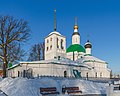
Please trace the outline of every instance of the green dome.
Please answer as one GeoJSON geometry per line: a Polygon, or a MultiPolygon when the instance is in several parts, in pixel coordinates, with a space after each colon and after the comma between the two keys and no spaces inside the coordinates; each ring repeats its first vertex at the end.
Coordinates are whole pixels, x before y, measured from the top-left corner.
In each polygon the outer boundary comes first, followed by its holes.
{"type": "Polygon", "coordinates": [[[75,51],[80,52],[84,52],[85,54],[85,50],[81,45],[77,44],[72,44],[74,45],[71,45],[68,47],[66,52],[68,53],[69,52],[74,52],[75,51]]]}

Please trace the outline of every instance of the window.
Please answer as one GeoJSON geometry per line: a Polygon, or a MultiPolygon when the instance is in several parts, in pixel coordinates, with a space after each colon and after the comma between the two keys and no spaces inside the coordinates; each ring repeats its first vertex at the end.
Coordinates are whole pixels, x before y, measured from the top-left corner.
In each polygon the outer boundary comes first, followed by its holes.
{"type": "Polygon", "coordinates": [[[52,38],[50,38],[50,41],[52,41],[52,38]]]}
{"type": "Polygon", "coordinates": [[[47,47],[47,52],[49,48],[50,47],[47,47]]]}
{"type": "Polygon", "coordinates": [[[30,67],[27,71],[27,76],[28,78],[32,78],[33,76],[33,69],[31,68],[30,67]]]}
{"type": "Polygon", "coordinates": [[[25,79],[26,75],[26,70],[23,70],[23,76],[25,79]]]}
{"type": "Polygon", "coordinates": [[[86,76],[88,79],[88,73],[87,71],[86,76]]]}
{"type": "Polygon", "coordinates": [[[67,77],[67,71],[64,71],[64,77],[67,77]]]}
{"type": "Polygon", "coordinates": [[[59,39],[57,37],[57,48],[59,48],[59,43],[58,45],[59,39]]]}
{"type": "Polygon", "coordinates": [[[50,49],[52,49],[52,45],[51,44],[50,49]]]}
{"type": "Polygon", "coordinates": [[[47,38],[47,43],[49,43],[49,40],[47,38]]]}
{"type": "Polygon", "coordinates": [[[96,71],[95,76],[97,79],[97,73],[96,71]]]}
{"type": "Polygon", "coordinates": [[[20,71],[18,71],[18,77],[20,77],[20,71]]]}
{"type": "Polygon", "coordinates": [[[63,40],[61,38],[61,49],[64,49],[63,44],[63,40]]]}

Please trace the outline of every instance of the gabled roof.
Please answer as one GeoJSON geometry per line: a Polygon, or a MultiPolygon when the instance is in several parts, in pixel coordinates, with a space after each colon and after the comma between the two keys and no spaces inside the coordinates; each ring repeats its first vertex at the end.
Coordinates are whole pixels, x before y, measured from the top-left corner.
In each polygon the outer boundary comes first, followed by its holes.
{"type": "Polygon", "coordinates": [[[85,54],[85,49],[79,44],[73,44],[68,47],[66,52],[68,53],[69,52],[76,52],[74,51],[80,52],[84,52],[85,54]]]}

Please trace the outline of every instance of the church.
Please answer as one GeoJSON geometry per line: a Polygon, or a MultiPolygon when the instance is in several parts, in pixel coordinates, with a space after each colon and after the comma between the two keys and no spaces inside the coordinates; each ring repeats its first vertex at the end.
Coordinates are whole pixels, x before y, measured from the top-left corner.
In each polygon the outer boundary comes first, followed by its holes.
{"type": "Polygon", "coordinates": [[[84,46],[81,45],[81,41],[78,24],[77,23],[77,18],[75,21],[74,29],[71,39],[72,37],[72,43],[67,49],[66,46],[66,37],[64,36],[59,32],[57,32],[56,23],[56,9],[54,12],[54,31],[49,33],[48,36],[45,37],[45,60],[28,62],[28,61],[23,62],[23,61],[16,64],[8,68],[8,76],[13,77],[28,77],[47,76],[51,76],[66,77],[85,78],[110,78],[110,75],[111,71],[108,67],[108,63],[107,62],[97,58],[93,56],[92,51],[92,45],[88,39],[84,46]]]}

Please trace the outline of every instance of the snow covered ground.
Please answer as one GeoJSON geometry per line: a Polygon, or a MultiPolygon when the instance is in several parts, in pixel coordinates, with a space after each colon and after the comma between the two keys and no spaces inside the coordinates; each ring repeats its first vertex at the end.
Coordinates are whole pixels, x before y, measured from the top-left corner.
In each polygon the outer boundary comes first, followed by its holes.
{"type": "MultiPolygon", "coordinates": [[[[107,83],[100,83],[84,80],[80,79],[76,79],[70,78],[72,79],[63,78],[47,77],[43,77],[31,79],[23,78],[13,78],[15,79],[8,77],[10,78],[6,78],[0,81],[0,90],[1,90],[9,96],[41,96],[40,93],[40,87],[56,87],[59,92],[61,93],[62,87],[63,86],[65,85],[67,87],[72,87],[77,86],[81,90],[83,94],[106,94],[106,87],[107,83]]],[[[0,95],[0,96],[4,96],[5,95],[0,95]]],[[[64,95],[59,95],[62,96],[64,95]]]]}

